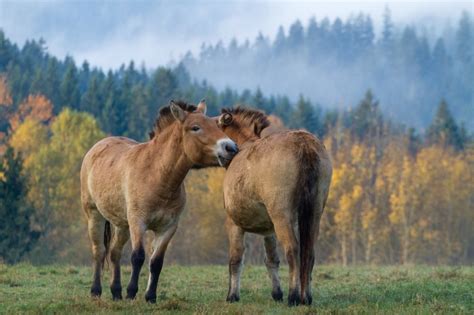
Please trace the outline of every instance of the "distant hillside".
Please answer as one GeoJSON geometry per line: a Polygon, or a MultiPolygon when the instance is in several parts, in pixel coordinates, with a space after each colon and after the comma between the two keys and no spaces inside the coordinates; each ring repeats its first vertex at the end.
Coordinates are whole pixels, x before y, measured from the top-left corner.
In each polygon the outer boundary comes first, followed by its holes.
{"type": "Polygon", "coordinates": [[[253,42],[238,43],[235,39],[225,46],[222,42],[212,45],[203,44],[199,57],[188,53],[182,61],[193,77],[206,80],[221,90],[227,86],[241,90],[260,87],[265,94],[285,94],[295,101],[300,93],[326,108],[347,108],[355,106],[368,88],[372,89],[378,97],[385,114],[397,121],[423,128],[431,121],[440,99],[445,98],[451,105],[455,117],[466,124],[467,129],[474,130],[474,27],[471,14],[463,12],[455,28],[436,39],[430,39],[417,29],[411,26],[398,27],[391,19],[390,11],[386,10],[384,17],[384,23],[381,35],[376,38],[371,17],[361,14],[353,16],[344,21],[338,18],[332,21],[327,18],[321,20],[311,19],[305,27],[298,20],[287,30],[280,27],[276,37],[273,41],[261,33],[253,42]]]}

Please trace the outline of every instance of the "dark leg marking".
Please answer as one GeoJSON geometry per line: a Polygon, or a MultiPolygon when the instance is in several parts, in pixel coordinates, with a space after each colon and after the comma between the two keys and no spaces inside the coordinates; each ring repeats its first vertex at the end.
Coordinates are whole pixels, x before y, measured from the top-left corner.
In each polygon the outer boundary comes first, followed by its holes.
{"type": "Polygon", "coordinates": [[[137,250],[133,251],[131,256],[132,270],[132,274],[130,282],[127,288],[127,299],[134,299],[138,290],[138,286],[139,274],[145,260],[145,252],[142,246],[140,246],[137,250]]]}
{"type": "Polygon", "coordinates": [[[297,289],[292,289],[294,290],[291,290],[288,296],[288,306],[296,306],[300,304],[301,302],[301,298],[300,294],[297,289]]]}
{"type": "Polygon", "coordinates": [[[150,303],[156,303],[156,292],[159,278],[163,265],[164,259],[164,255],[160,255],[151,261],[150,266],[150,270],[151,278],[150,285],[147,290],[145,297],[146,301],[150,303]]]}

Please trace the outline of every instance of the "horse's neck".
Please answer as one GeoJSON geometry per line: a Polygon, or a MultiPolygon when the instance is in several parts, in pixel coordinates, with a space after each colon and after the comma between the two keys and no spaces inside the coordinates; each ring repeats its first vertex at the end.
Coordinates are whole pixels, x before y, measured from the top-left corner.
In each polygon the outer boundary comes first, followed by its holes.
{"type": "Polygon", "coordinates": [[[259,138],[256,136],[250,136],[243,133],[239,133],[233,140],[236,142],[239,148],[242,147],[246,146],[255,142],[259,138]]]}
{"type": "Polygon", "coordinates": [[[254,134],[250,134],[248,135],[242,132],[236,140],[237,144],[239,148],[244,148],[250,146],[258,140],[259,138],[258,136],[254,134]]]}
{"type": "Polygon", "coordinates": [[[184,152],[182,142],[183,142],[181,130],[178,125],[172,125],[156,135],[156,138],[150,142],[150,147],[151,153],[154,158],[152,171],[160,175],[160,178],[165,179],[160,185],[171,191],[176,191],[182,184],[186,175],[192,167],[192,162],[187,157],[184,152]]]}
{"type": "Polygon", "coordinates": [[[248,140],[240,144],[238,144],[239,150],[244,150],[249,147],[250,147],[255,143],[256,139],[252,139],[248,140]]]}

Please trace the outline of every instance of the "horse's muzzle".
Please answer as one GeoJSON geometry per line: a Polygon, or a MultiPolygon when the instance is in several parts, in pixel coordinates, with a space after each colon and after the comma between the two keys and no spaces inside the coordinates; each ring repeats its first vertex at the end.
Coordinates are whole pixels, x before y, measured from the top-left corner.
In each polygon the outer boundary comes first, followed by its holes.
{"type": "Polygon", "coordinates": [[[216,153],[219,164],[224,167],[228,166],[233,158],[238,152],[239,151],[237,146],[235,142],[228,138],[225,138],[218,141],[216,145],[216,153]]]}

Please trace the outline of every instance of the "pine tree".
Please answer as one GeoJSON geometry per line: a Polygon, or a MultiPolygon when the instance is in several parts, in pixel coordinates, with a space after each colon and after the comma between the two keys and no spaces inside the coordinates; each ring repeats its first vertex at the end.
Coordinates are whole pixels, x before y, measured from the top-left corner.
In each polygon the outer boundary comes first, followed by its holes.
{"type": "Polygon", "coordinates": [[[368,90],[366,93],[364,98],[354,110],[351,114],[351,129],[354,136],[355,136],[360,140],[364,139],[368,137],[373,137],[379,134],[381,130],[382,124],[381,115],[379,110],[378,101],[375,100],[371,90],[368,90]]]}
{"type": "Polygon", "coordinates": [[[432,65],[435,69],[435,75],[433,79],[446,81],[441,77],[444,76],[449,75],[449,71],[451,67],[451,59],[446,49],[445,44],[443,38],[439,38],[436,42],[434,47],[432,56],[433,60],[432,65]]]}
{"type": "Polygon", "coordinates": [[[265,111],[266,113],[270,113],[270,112],[266,107],[266,101],[260,88],[258,87],[253,98],[253,100],[251,104],[252,107],[256,107],[258,109],[265,111]]]}
{"type": "Polygon", "coordinates": [[[91,73],[90,66],[87,60],[86,59],[83,63],[78,76],[79,78],[79,88],[78,86],[81,95],[86,91],[88,87],[88,83],[90,79],[91,73]]]}
{"type": "Polygon", "coordinates": [[[435,144],[448,145],[453,147],[458,150],[460,150],[464,148],[463,138],[460,132],[459,126],[456,123],[452,115],[449,110],[448,105],[445,100],[442,100],[439,105],[435,116],[431,124],[428,129],[427,134],[427,142],[430,144],[435,144]]]}
{"type": "Polygon", "coordinates": [[[470,15],[467,11],[464,11],[460,20],[459,25],[456,36],[457,44],[456,51],[458,57],[464,66],[472,66],[474,59],[474,35],[472,19],[470,15]]]}
{"type": "Polygon", "coordinates": [[[96,117],[100,116],[101,107],[102,107],[104,103],[102,99],[102,95],[100,90],[100,86],[99,79],[94,73],[90,78],[90,82],[88,84],[88,88],[82,96],[80,110],[88,112],[92,114],[96,117]]]}
{"type": "MultiPolygon", "coordinates": [[[[8,128],[9,122],[8,122],[11,116],[13,111],[12,107],[13,103],[13,100],[11,95],[9,86],[5,76],[0,75],[0,134],[6,132],[8,128]]],[[[1,37],[1,32],[0,35],[1,37]]]]}
{"type": "Polygon", "coordinates": [[[155,108],[159,108],[160,106],[167,105],[169,101],[173,96],[177,94],[178,84],[176,79],[171,70],[161,67],[154,72],[150,81],[150,89],[151,99],[154,103],[155,108]]]}
{"type": "Polygon", "coordinates": [[[391,17],[391,11],[388,6],[386,6],[384,12],[383,19],[383,23],[382,38],[381,40],[382,46],[386,53],[391,54],[391,49],[392,51],[394,42],[393,34],[393,30],[394,26],[391,17]]]}
{"type": "Polygon", "coordinates": [[[2,219],[0,222],[0,259],[8,263],[14,263],[19,261],[24,255],[30,251],[39,237],[39,233],[33,230],[30,225],[30,216],[33,214],[34,210],[28,203],[26,199],[27,190],[26,185],[26,179],[22,173],[22,160],[20,156],[15,154],[13,148],[8,147],[4,155],[0,160],[0,215],[2,219]]]}
{"type": "Polygon", "coordinates": [[[12,45],[8,39],[6,38],[5,34],[1,28],[0,31],[0,73],[4,72],[6,69],[8,64],[12,59],[12,55],[13,49],[12,45]]]}
{"type": "Polygon", "coordinates": [[[288,38],[287,42],[288,44],[289,49],[293,51],[301,51],[301,49],[304,43],[304,30],[302,25],[300,21],[298,20],[297,20],[290,26],[288,38]]]}
{"type": "Polygon", "coordinates": [[[332,26],[331,33],[330,42],[330,47],[339,58],[343,58],[350,54],[346,51],[345,52],[344,45],[345,43],[343,42],[344,38],[344,26],[341,19],[340,18],[336,18],[332,26]]]}
{"type": "Polygon", "coordinates": [[[57,59],[53,57],[49,59],[46,68],[44,76],[45,81],[41,93],[45,95],[49,99],[50,99],[53,105],[53,110],[54,114],[58,114],[63,104],[61,104],[61,96],[59,88],[61,84],[59,68],[59,64],[57,59]]]}
{"type": "Polygon", "coordinates": [[[319,28],[315,18],[313,17],[312,17],[309,22],[307,29],[305,43],[306,41],[306,47],[308,55],[307,57],[309,62],[312,63],[314,62],[318,51],[318,47],[320,39],[319,28]]]}
{"type": "Polygon", "coordinates": [[[318,113],[309,100],[307,100],[301,95],[292,114],[290,121],[290,127],[295,128],[303,128],[313,133],[320,134],[322,130],[320,121],[318,113]]]}
{"type": "Polygon", "coordinates": [[[67,63],[67,67],[62,81],[60,86],[61,102],[61,106],[66,106],[75,109],[79,108],[80,104],[80,100],[79,85],[77,69],[72,59],[67,63]]]}
{"type": "Polygon", "coordinates": [[[286,51],[287,44],[287,40],[285,34],[284,28],[281,26],[279,26],[277,34],[275,40],[273,44],[274,50],[276,55],[281,55],[285,53],[286,51]]]}
{"type": "Polygon", "coordinates": [[[269,47],[270,49],[269,40],[260,32],[259,32],[256,38],[254,43],[254,47],[257,53],[259,58],[265,58],[265,57],[268,52],[269,47]]]}
{"type": "Polygon", "coordinates": [[[293,109],[289,100],[288,97],[278,97],[276,101],[275,109],[274,110],[274,114],[281,118],[286,126],[290,123],[290,122],[293,110],[293,109]]]}
{"type": "Polygon", "coordinates": [[[229,58],[230,58],[233,60],[235,60],[235,58],[238,58],[240,54],[240,51],[237,39],[234,37],[233,37],[230,42],[227,50],[229,58]]]}

